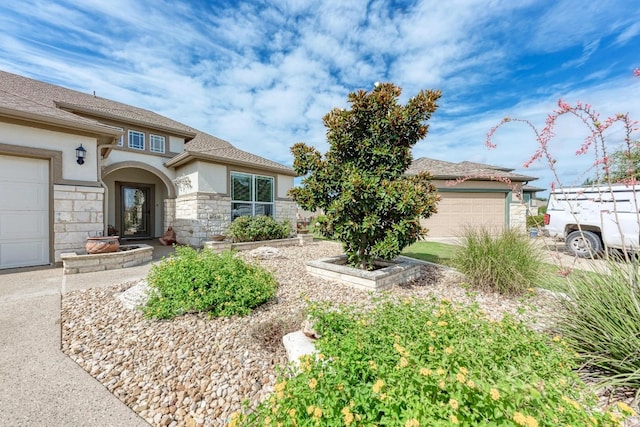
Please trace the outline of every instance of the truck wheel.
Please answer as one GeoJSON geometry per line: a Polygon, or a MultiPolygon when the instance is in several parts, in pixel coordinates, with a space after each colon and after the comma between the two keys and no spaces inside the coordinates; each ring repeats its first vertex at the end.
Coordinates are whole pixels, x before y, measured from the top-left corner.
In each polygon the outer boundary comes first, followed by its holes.
{"type": "Polygon", "coordinates": [[[589,231],[574,231],[569,234],[566,239],[566,245],[568,252],[575,256],[582,258],[588,258],[595,257],[601,254],[603,250],[602,242],[597,234],[589,231]]]}

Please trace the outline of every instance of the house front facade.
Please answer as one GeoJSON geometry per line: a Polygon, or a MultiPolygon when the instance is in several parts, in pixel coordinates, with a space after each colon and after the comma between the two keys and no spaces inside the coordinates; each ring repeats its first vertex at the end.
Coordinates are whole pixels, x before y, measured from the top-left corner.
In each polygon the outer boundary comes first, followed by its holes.
{"type": "Polygon", "coordinates": [[[291,168],[236,148],[230,143],[150,111],[5,72],[0,71],[0,269],[58,263],[62,253],[82,251],[88,236],[113,234],[125,240],[158,238],[170,225],[175,230],[178,243],[200,246],[213,234],[223,234],[233,218],[242,215],[268,214],[279,220],[295,222],[296,204],[286,196],[293,183],[294,173],[291,168]]]}
{"type": "Polygon", "coordinates": [[[410,175],[425,171],[433,176],[432,182],[436,187],[441,199],[437,206],[438,212],[427,219],[421,220],[424,227],[428,229],[427,237],[460,237],[466,228],[474,228],[483,227],[496,234],[505,229],[513,229],[526,232],[527,201],[523,194],[523,185],[538,178],[512,173],[513,169],[471,162],[463,162],[455,163],[422,157],[414,160],[407,172],[410,175]]]}

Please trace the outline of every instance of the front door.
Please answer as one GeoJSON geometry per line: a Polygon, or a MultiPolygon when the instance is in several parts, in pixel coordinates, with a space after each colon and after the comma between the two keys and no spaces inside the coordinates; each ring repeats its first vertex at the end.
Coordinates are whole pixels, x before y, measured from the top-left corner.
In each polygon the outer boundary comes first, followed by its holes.
{"type": "Polygon", "coordinates": [[[153,228],[151,211],[151,207],[154,206],[152,198],[153,194],[153,189],[151,185],[131,184],[120,183],[120,223],[121,237],[124,239],[136,238],[145,239],[149,239],[153,237],[153,228]]]}

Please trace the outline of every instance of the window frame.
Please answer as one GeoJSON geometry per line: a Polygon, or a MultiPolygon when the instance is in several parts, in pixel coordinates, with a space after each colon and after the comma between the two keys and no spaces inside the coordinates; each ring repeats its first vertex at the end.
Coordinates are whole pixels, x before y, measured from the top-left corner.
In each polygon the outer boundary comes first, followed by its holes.
{"type": "Polygon", "coordinates": [[[230,171],[231,220],[233,221],[236,218],[243,215],[256,216],[256,212],[259,211],[259,214],[264,214],[265,208],[269,211],[267,216],[275,217],[275,177],[251,173],[235,171],[230,171]],[[239,176],[250,177],[249,186],[250,186],[249,195],[249,200],[239,200],[235,199],[234,182],[234,178],[239,176]],[[267,180],[271,183],[270,201],[258,201],[258,188],[257,181],[260,179],[267,180]],[[250,213],[234,213],[234,211],[248,208],[250,209],[250,213]]]}
{"type": "Polygon", "coordinates": [[[165,136],[154,134],[150,134],[149,137],[149,148],[150,152],[156,153],[160,153],[162,154],[166,152],[166,140],[165,136]],[[159,140],[161,140],[161,150],[159,150],[155,149],[154,144],[154,139],[159,140]]]}
{"type": "Polygon", "coordinates": [[[127,143],[128,148],[137,150],[142,151],[146,150],[145,149],[145,137],[146,133],[144,132],[133,130],[129,129],[131,130],[128,130],[128,145],[127,143]],[[133,135],[136,134],[140,136],[141,142],[141,147],[133,146],[132,143],[132,135],[133,135]]]}

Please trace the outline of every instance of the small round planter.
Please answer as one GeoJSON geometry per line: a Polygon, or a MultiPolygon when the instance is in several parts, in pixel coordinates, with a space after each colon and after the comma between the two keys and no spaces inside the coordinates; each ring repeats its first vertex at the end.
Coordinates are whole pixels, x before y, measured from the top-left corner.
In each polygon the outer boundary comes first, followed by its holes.
{"type": "Polygon", "coordinates": [[[100,236],[98,237],[87,237],[85,247],[87,254],[98,254],[116,252],[118,251],[120,247],[119,236],[100,236]]]}

